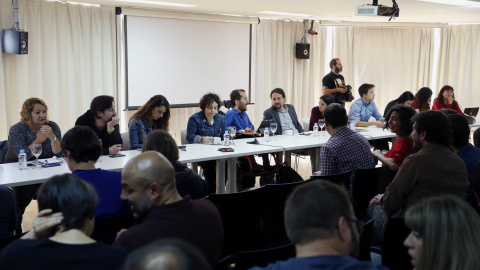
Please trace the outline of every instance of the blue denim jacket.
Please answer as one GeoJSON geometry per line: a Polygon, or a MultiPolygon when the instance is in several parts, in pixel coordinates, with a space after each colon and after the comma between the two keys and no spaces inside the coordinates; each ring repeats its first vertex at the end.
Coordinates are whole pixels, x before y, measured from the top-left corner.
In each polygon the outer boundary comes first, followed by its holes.
{"type": "Polygon", "coordinates": [[[227,129],[225,120],[223,116],[217,113],[214,117],[214,121],[213,126],[209,123],[203,111],[201,111],[194,114],[189,118],[187,126],[187,136],[186,138],[188,143],[198,143],[201,136],[222,137],[227,129]]]}
{"type": "Polygon", "coordinates": [[[157,129],[157,126],[156,121],[153,128],[149,125],[147,121],[136,117],[133,117],[128,124],[129,130],[130,149],[132,150],[142,148],[143,144],[143,142],[148,133],[152,131],[153,130],[157,129]]]}

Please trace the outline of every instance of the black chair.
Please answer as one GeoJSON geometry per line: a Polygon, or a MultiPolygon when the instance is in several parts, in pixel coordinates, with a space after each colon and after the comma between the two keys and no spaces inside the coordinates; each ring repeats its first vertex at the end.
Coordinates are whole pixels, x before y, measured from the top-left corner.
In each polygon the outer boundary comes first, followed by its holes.
{"type": "Polygon", "coordinates": [[[352,172],[350,171],[344,173],[326,176],[311,176],[310,180],[321,179],[326,180],[333,183],[341,185],[348,191],[350,187],[350,177],[352,172]]]}
{"type": "Polygon", "coordinates": [[[206,199],[214,203],[218,209],[222,219],[224,230],[224,242],[221,254],[221,258],[235,254],[240,251],[260,249],[264,248],[261,241],[260,221],[261,209],[260,205],[265,193],[264,188],[263,187],[252,190],[226,194],[210,194],[206,199]]]}
{"type": "Polygon", "coordinates": [[[281,260],[286,260],[296,256],[295,246],[291,243],[289,243],[284,245],[267,249],[247,251],[240,252],[236,255],[235,264],[235,270],[244,270],[249,269],[255,266],[264,267],[271,263],[281,260]]]}
{"type": "Polygon", "coordinates": [[[362,261],[371,261],[370,251],[371,247],[373,226],[375,218],[373,218],[365,222],[362,235],[360,236],[359,243],[359,259],[362,261]]]}
{"type": "Polygon", "coordinates": [[[384,238],[382,245],[382,264],[392,270],[396,270],[411,269],[413,268],[410,262],[411,258],[408,254],[408,249],[402,244],[411,231],[405,224],[404,218],[390,218],[387,223],[385,231],[384,238]]]}
{"type": "Polygon", "coordinates": [[[297,186],[306,183],[307,181],[300,182],[279,184],[268,184],[264,186],[264,195],[262,199],[262,204],[258,206],[261,208],[261,223],[262,241],[264,241],[266,247],[270,247],[282,245],[290,242],[286,234],[284,222],[284,209],[285,203],[288,197],[297,186]]]}
{"type": "Polygon", "coordinates": [[[356,172],[352,187],[352,203],[354,208],[355,214],[358,219],[365,220],[366,216],[367,209],[369,202],[375,195],[384,193],[387,186],[390,172],[389,168],[385,166],[376,168],[368,169],[358,169],[356,172]]]}
{"type": "Polygon", "coordinates": [[[131,227],[134,223],[134,219],[132,213],[123,215],[102,220],[95,220],[94,230],[91,236],[92,239],[103,242],[106,244],[111,245],[115,240],[118,232],[122,229],[127,229],[131,227]]]}

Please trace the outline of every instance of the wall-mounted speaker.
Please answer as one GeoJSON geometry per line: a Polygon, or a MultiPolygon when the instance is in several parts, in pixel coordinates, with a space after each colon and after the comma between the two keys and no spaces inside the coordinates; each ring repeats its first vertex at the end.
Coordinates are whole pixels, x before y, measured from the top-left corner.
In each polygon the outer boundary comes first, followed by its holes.
{"type": "Polygon", "coordinates": [[[301,59],[309,59],[310,53],[310,44],[298,43],[296,43],[296,50],[295,48],[296,54],[296,58],[301,59]]]}
{"type": "Polygon", "coordinates": [[[4,53],[17,54],[28,54],[28,32],[12,30],[10,30],[4,29],[2,35],[2,40],[1,42],[2,46],[2,50],[4,53]]]}

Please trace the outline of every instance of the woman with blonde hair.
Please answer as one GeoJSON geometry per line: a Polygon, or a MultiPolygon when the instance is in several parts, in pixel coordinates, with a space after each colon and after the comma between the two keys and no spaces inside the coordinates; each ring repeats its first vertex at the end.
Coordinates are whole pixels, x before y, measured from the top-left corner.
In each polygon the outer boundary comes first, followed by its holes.
{"type": "Polygon", "coordinates": [[[413,206],[406,212],[405,219],[405,223],[412,231],[404,242],[409,254],[412,258],[411,262],[415,269],[420,270],[440,269],[445,270],[452,270],[461,269],[463,270],[478,269],[480,262],[480,218],[470,205],[459,197],[449,195],[428,198],[413,206]]]}

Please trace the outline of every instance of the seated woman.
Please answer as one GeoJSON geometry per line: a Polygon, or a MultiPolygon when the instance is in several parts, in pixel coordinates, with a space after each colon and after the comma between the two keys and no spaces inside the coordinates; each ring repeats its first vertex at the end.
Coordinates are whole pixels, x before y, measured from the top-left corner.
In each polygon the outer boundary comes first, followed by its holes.
{"type": "Polygon", "coordinates": [[[410,91],[406,91],[400,95],[397,99],[390,102],[389,102],[385,108],[384,114],[383,115],[385,119],[386,117],[386,116],[389,111],[394,105],[399,104],[410,106],[411,104],[414,100],[414,96],[410,91]]]}
{"type": "Polygon", "coordinates": [[[200,199],[208,195],[207,184],[199,175],[182,163],[178,162],[179,156],[179,151],[176,142],[168,132],[161,130],[154,130],[146,138],[143,145],[142,152],[153,150],[163,154],[172,164],[175,170],[175,181],[178,193],[183,197],[188,194],[193,199],[200,199]]]}
{"type": "Polygon", "coordinates": [[[169,127],[170,111],[170,107],[169,103],[165,97],[161,95],[156,95],[148,100],[146,104],[139,108],[137,112],[130,118],[128,126],[129,130],[130,150],[142,148],[143,141],[149,132],[153,130],[159,129],[168,131],[169,127]]]}
{"type": "Polygon", "coordinates": [[[453,87],[449,86],[450,85],[446,85],[441,88],[437,98],[434,101],[432,108],[434,110],[451,109],[455,110],[458,114],[463,115],[463,113],[455,99],[453,87]]]}
{"type": "Polygon", "coordinates": [[[389,129],[391,132],[396,134],[398,138],[396,142],[392,145],[392,149],[383,155],[380,150],[375,150],[373,153],[374,157],[381,161],[384,165],[389,167],[393,171],[397,171],[407,156],[416,152],[413,147],[413,141],[410,135],[413,129],[413,124],[411,123],[411,119],[416,113],[414,109],[405,105],[394,105],[389,111],[385,119],[386,125],[385,123],[384,129],[389,129]]]}
{"type": "MultiPolygon", "coordinates": [[[[334,99],[332,95],[326,94],[327,95],[322,95],[319,100],[319,106],[316,106],[312,108],[311,113],[309,125],[309,131],[313,131],[313,127],[316,122],[317,124],[319,119],[324,119],[323,113],[328,105],[334,102],[334,99]]],[[[325,126],[320,130],[320,126],[318,131],[324,130],[325,130],[325,126]]]]}
{"type": "Polygon", "coordinates": [[[431,89],[427,87],[422,87],[415,95],[414,101],[409,105],[413,108],[414,108],[416,112],[420,112],[431,109],[430,108],[431,100],[433,93],[431,89]]]}
{"type": "Polygon", "coordinates": [[[119,269],[127,253],[122,247],[110,246],[96,241],[89,237],[94,227],[94,212],[97,196],[93,187],[76,176],[71,174],[57,175],[48,180],[39,188],[38,197],[39,212],[33,223],[33,229],[26,234],[22,238],[15,241],[5,248],[0,258],[0,269],[34,269],[38,268],[47,269],[100,269],[119,269]],[[48,234],[53,236],[47,238],[48,234]]]}
{"type": "Polygon", "coordinates": [[[428,198],[413,206],[406,212],[405,219],[406,225],[412,230],[408,237],[405,239],[404,244],[408,249],[408,254],[412,257],[411,262],[415,269],[419,270],[440,269],[457,269],[470,270],[477,269],[480,264],[480,226],[480,218],[470,205],[460,198],[453,196],[442,196],[428,198]]]}
{"type": "MultiPolygon", "coordinates": [[[[218,109],[222,104],[219,96],[213,93],[207,93],[200,99],[199,106],[201,111],[194,114],[189,118],[187,126],[187,133],[186,138],[188,143],[213,143],[213,137],[221,137],[227,129],[224,117],[218,113],[218,109]]],[[[203,169],[205,178],[209,188],[209,193],[215,193],[216,189],[216,161],[211,161],[198,162],[203,169]]]]}
{"type": "MultiPolygon", "coordinates": [[[[21,118],[19,122],[12,126],[9,131],[8,145],[8,151],[5,158],[5,163],[18,162],[19,149],[24,149],[27,156],[27,160],[32,160],[35,158],[32,153],[31,148],[33,144],[41,144],[43,150],[38,158],[52,158],[50,157],[61,155],[62,151],[60,146],[61,134],[60,129],[56,123],[48,120],[48,108],[45,102],[38,98],[28,98],[23,104],[20,114],[21,118]]],[[[37,183],[36,185],[30,185],[15,187],[16,204],[17,212],[17,227],[16,232],[21,233],[22,229],[21,227],[22,219],[25,209],[29,204],[34,196],[39,186],[37,183]]]]}

